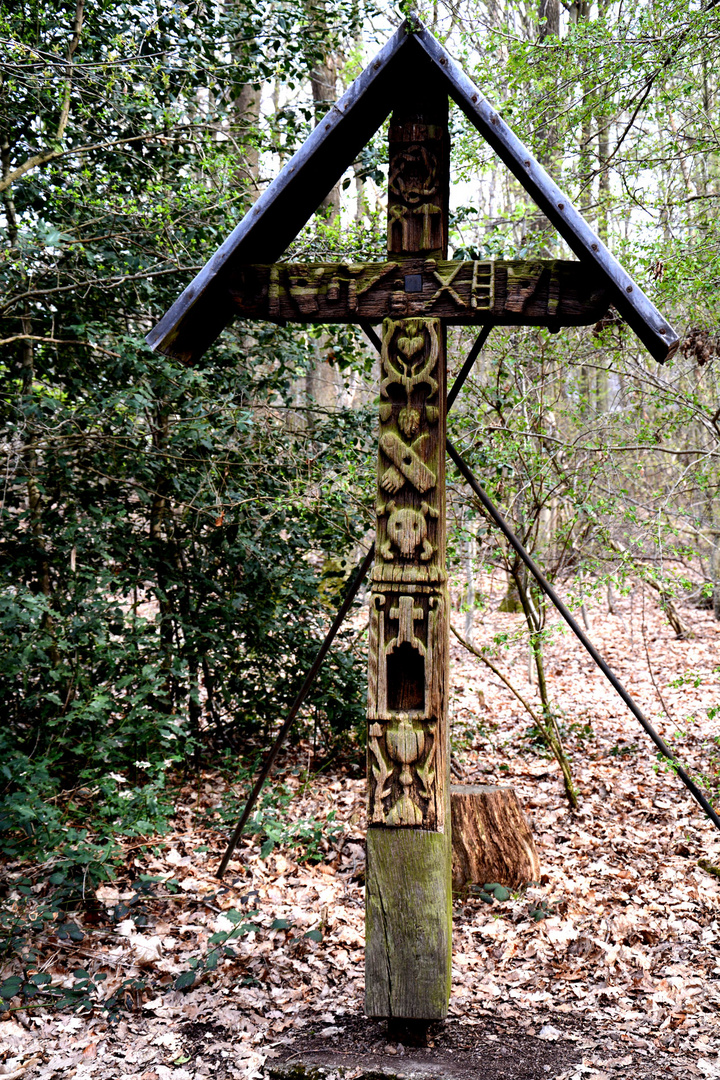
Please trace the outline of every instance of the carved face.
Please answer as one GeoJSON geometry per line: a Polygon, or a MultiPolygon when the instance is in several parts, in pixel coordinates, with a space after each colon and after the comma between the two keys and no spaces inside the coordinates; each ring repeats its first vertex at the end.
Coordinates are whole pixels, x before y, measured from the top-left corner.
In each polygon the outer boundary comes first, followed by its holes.
{"type": "Polygon", "coordinates": [[[407,557],[412,556],[417,546],[427,538],[427,522],[425,516],[418,510],[411,508],[404,508],[391,511],[388,521],[387,530],[388,538],[397,545],[403,555],[407,557]]]}

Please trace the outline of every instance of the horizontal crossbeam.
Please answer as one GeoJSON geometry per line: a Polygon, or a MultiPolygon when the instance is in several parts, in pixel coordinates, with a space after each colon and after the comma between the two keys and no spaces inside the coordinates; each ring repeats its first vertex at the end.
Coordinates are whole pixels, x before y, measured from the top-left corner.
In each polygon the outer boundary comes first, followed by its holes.
{"type": "Polygon", "coordinates": [[[610,293],[593,269],[574,260],[497,260],[453,261],[405,257],[401,260],[382,263],[295,263],[249,264],[233,268],[228,274],[227,285],[237,316],[307,323],[335,323],[382,319],[386,315],[396,318],[438,317],[451,324],[537,325],[551,327],[586,325],[598,321],[608,308],[610,293]]]}

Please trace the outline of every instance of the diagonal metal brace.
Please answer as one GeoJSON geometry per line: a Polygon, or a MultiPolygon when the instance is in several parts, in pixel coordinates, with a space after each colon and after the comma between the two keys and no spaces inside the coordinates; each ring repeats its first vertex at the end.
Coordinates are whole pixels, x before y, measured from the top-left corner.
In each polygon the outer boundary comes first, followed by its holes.
{"type": "Polygon", "coordinates": [[[229,842],[217,873],[219,880],[223,877],[233,853],[277,756],[298,712],[308,693],[331,645],[351,606],[354,599],[374,560],[375,546],[373,542],[348,589],[344,600],[327,634],[282,726],[279,731],[263,765],[237,825],[229,842]]]}
{"type": "Polygon", "coordinates": [[[678,761],[668,746],[587,637],[568,609],[559,597],[481,486],[464,460],[448,438],[446,445],[448,454],[486,511],[501,531],[565,621],[664,757],[672,764],[674,770],[713,824],[720,830],[720,818],[706,797],[678,761]]]}

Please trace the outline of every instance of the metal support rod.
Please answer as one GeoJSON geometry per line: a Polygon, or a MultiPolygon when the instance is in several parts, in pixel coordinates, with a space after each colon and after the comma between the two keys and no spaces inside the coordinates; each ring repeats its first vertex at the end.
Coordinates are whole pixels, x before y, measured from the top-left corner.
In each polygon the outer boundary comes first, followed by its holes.
{"type": "MultiPolygon", "coordinates": [[[[222,878],[245,826],[293,722],[352,603],[373,561],[375,548],[373,543],[350,585],[348,592],[285,721],[279,731],[271,748],[228,845],[216,876],[222,878]]],[[[448,395],[448,410],[455,400],[492,328],[492,324],[487,324],[481,331],[448,395]]],[[[371,324],[363,320],[360,324],[366,335],[378,352],[382,350],[382,342],[371,324]]]]}
{"type": "Polygon", "coordinates": [[[217,873],[219,880],[223,877],[231,857],[282,745],[298,712],[310,689],[329,649],[355,597],[373,562],[375,547],[373,543],[360,566],[348,589],[346,596],[327,634],[282,726],[279,731],[263,765],[238,823],[228,845],[217,873]]]}
{"type": "Polygon", "coordinates": [[[382,343],[380,338],[375,330],[373,325],[367,320],[361,320],[360,323],[361,328],[366,336],[378,353],[381,353],[382,347],[382,343]]]}
{"type": "MultiPolygon", "coordinates": [[[[483,326],[447,396],[447,412],[451,409],[475,362],[485,344],[494,325],[493,323],[488,323],[483,326]]],[[[373,326],[364,319],[360,325],[366,335],[376,349],[380,354],[382,347],[382,343],[373,326]]]]}
{"type": "Polygon", "coordinates": [[[475,362],[486,342],[493,327],[492,322],[484,325],[469,353],[464,363],[447,396],[447,410],[450,411],[475,362]]]}
{"type": "Polygon", "coordinates": [[[539,585],[555,606],[565,621],[654,743],[662,755],[669,760],[680,779],[716,827],[720,830],[720,818],[710,803],[675,757],[671,750],[640,709],[582,630],[568,609],[544,576],[476,479],[469,467],[449,440],[446,444],[447,452],[466,481],[485,509],[529,570],[539,585]]]}

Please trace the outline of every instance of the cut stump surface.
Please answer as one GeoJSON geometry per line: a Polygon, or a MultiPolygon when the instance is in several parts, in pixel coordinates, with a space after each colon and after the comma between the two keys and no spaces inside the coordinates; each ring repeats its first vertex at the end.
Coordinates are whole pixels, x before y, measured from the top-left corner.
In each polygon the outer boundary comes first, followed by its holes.
{"type": "Polygon", "coordinates": [[[497,883],[513,889],[540,879],[540,866],[536,848],[529,825],[514,791],[511,787],[476,785],[452,785],[451,793],[453,889],[459,891],[471,884],[497,883]]]}

